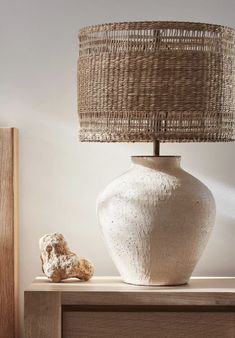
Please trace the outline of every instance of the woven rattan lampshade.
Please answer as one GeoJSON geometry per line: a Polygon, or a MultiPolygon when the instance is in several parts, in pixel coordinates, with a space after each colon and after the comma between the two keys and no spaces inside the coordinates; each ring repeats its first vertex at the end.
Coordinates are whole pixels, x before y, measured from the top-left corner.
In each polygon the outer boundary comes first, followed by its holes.
{"type": "Polygon", "coordinates": [[[164,142],[181,142],[230,141],[234,140],[235,87],[235,31],[230,28],[218,25],[184,22],[159,22],[138,22],[103,24],[84,28],[80,30],[79,36],[80,46],[78,64],[78,107],[80,126],[80,141],[109,142],[146,142],[157,140],[164,142]]]}

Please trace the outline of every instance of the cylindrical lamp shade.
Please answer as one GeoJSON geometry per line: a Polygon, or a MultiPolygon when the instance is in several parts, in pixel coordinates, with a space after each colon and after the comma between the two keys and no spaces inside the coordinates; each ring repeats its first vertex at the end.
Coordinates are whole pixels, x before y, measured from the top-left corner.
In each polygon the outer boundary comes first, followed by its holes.
{"type": "Polygon", "coordinates": [[[78,107],[80,126],[80,140],[98,142],[149,142],[155,140],[163,142],[197,142],[230,141],[234,140],[235,86],[235,31],[230,28],[218,25],[184,22],[132,22],[128,23],[117,23],[92,26],[81,29],[79,35],[80,46],[78,64],[78,107]]]}

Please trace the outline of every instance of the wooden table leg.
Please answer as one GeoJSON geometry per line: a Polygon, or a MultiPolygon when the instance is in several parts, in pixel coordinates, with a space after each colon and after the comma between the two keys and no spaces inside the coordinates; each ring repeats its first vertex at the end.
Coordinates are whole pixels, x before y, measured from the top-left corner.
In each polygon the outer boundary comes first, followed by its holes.
{"type": "Polygon", "coordinates": [[[60,292],[29,292],[25,291],[25,338],[61,338],[61,297],[60,292]]]}

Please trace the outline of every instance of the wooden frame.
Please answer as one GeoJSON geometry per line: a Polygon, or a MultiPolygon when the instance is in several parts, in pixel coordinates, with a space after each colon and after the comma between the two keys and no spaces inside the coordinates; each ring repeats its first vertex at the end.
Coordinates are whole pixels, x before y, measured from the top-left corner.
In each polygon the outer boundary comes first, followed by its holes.
{"type": "Polygon", "coordinates": [[[162,337],[175,338],[197,338],[201,337],[214,338],[233,338],[235,330],[235,278],[192,278],[189,284],[176,287],[147,287],[124,284],[119,277],[94,277],[88,282],[81,282],[75,279],[71,279],[60,283],[50,283],[47,278],[39,276],[25,293],[25,338],[67,338],[90,337],[96,338],[105,337],[114,337],[127,338],[131,337],[142,338],[162,337]]]}
{"type": "Polygon", "coordinates": [[[0,258],[0,337],[9,338],[18,338],[18,266],[17,262],[18,250],[18,166],[18,131],[14,128],[0,128],[0,258]]]}

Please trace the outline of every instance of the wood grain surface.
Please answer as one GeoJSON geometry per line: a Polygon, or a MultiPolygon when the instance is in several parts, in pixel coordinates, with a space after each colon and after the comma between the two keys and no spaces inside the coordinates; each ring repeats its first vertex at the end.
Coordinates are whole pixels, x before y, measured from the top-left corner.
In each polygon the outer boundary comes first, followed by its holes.
{"type": "Polygon", "coordinates": [[[224,278],[220,277],[210,278],[191,278],[189,284],[175,287],[147,287],[124,284],[119,277],[95,277],[87,282],[82,282],[76,279],[71,279],[58,283],[50,283],[46,277],[37,277],[25,293],[25,338],[62,338],[115,338],[202,338],[235,338],[235,278],[224,278]]]}
{"type": "Polygon", "coordinates": [[[0,258],[0,338],[16,338],[18,330],[18,266],[17,262],[18,244],[18,201],[17,203],[18,190],[18,131],[14,128],[0,128],[0,258]]]}
{"type": "Polygon", "coordinates": [[[234,330],[235,312],[226,313],[202,312],[170,312],[65,312],[63,315],[63,338],[82,338],[86,337],[93,338],[164,338],[230,338],[234,337],[234,330]]]}
{"type": "Polygon", "coordinates": [[[178,305],[183,306],[187,305],[194,306],[235,305],[235,278],[225,278],[221,277],[213,278],[191,278],[189,283],[181,286],[167,287],[137,286],[123,283],[120,277],[93,277],[89,282],[82,282],[77,279],[69,279],[59,283],[50,283],[46,277],[37,277],[28,290],[35,291],[54,291],[61,292],[62,305],[86,304],[91,305],[139,305],[141,301],[141,305],[161,305],[170,306],[178,305]]]}
{"type": "Polygon", "coordinates": [[[57,292],[35,292],[31,293],[26,291],[25,296],[25,338],[61,338],[61,307],[60,294],[57,292]]]}

